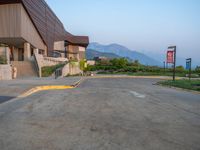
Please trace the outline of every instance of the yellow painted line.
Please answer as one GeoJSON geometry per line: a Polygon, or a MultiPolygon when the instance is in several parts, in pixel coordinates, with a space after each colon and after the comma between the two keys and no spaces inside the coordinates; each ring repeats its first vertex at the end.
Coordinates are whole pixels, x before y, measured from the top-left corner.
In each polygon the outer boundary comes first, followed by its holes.
{"type": "Polygon", "coordinates": [[[83,79],[82,77],[81,79],[74,84],[72,85],[54,85],[38,86],[36,87],[31,89],[17,97],[19,98],[23,98],[31,95],[35,93],[40,91],[55,90],[60,90],[71,89],[76,88],[82,83],[83,79]]]}
{"type": "Polygon", "coordinates": [[[66,86],[68,85],[64,86],[66,85],[60,86],[62,85],[55,85],[57,86],[51,85],[53,86],[40,86],[33,88],[19,96],[17,97],[21,98],[29,96],[35,93],[40,91],[55,90],[60,90],[69,89],[76,88],[73,86],[66,86]]]}

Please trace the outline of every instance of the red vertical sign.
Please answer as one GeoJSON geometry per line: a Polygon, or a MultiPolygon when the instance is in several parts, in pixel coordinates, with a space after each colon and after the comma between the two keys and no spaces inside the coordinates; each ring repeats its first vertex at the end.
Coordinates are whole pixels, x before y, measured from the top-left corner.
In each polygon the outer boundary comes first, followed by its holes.
{"type": "Polygon", "coordinates": [[[168,50],[167,53],[167,63],[174,63],[174,51],[170,50],[168,50]]]}

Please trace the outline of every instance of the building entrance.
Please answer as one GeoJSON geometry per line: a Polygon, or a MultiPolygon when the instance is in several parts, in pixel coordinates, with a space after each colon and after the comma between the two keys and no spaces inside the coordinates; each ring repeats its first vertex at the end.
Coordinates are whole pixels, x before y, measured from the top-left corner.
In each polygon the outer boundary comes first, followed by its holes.
{"type": "Polygon", "coordinates": [[[19,48],[18,51],[18,61],[24,61],[24,49],[23,48],[19,48]]]}

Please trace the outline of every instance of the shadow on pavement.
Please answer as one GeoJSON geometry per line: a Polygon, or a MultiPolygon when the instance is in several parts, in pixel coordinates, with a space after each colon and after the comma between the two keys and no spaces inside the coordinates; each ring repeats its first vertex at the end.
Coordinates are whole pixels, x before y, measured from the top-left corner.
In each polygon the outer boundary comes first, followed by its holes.
{"type": "Polygon", "coordinates": [[[1,104],[14,98],[16,97],[4,96],[0,96],[0,104],[1,104]]]}

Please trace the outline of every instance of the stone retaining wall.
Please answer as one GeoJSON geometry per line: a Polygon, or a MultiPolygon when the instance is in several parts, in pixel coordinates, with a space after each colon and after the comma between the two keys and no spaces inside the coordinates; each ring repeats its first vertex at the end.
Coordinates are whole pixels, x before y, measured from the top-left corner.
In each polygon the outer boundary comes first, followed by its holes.
{"type": "Polygon", "coordinates": [[[0,80],[12,80],[12,67],[9,65],[0,65],[0,80]]]}
{"type": "Polygon", "coordinates": [[[63,77],[69,75],[74,75],[81,74],[84,72],[82,71],[81,71],[79,66],[77,62],[77,64],[71,64],[69,63],[67,64],[63,67],[62,74],[63,77]]]}

